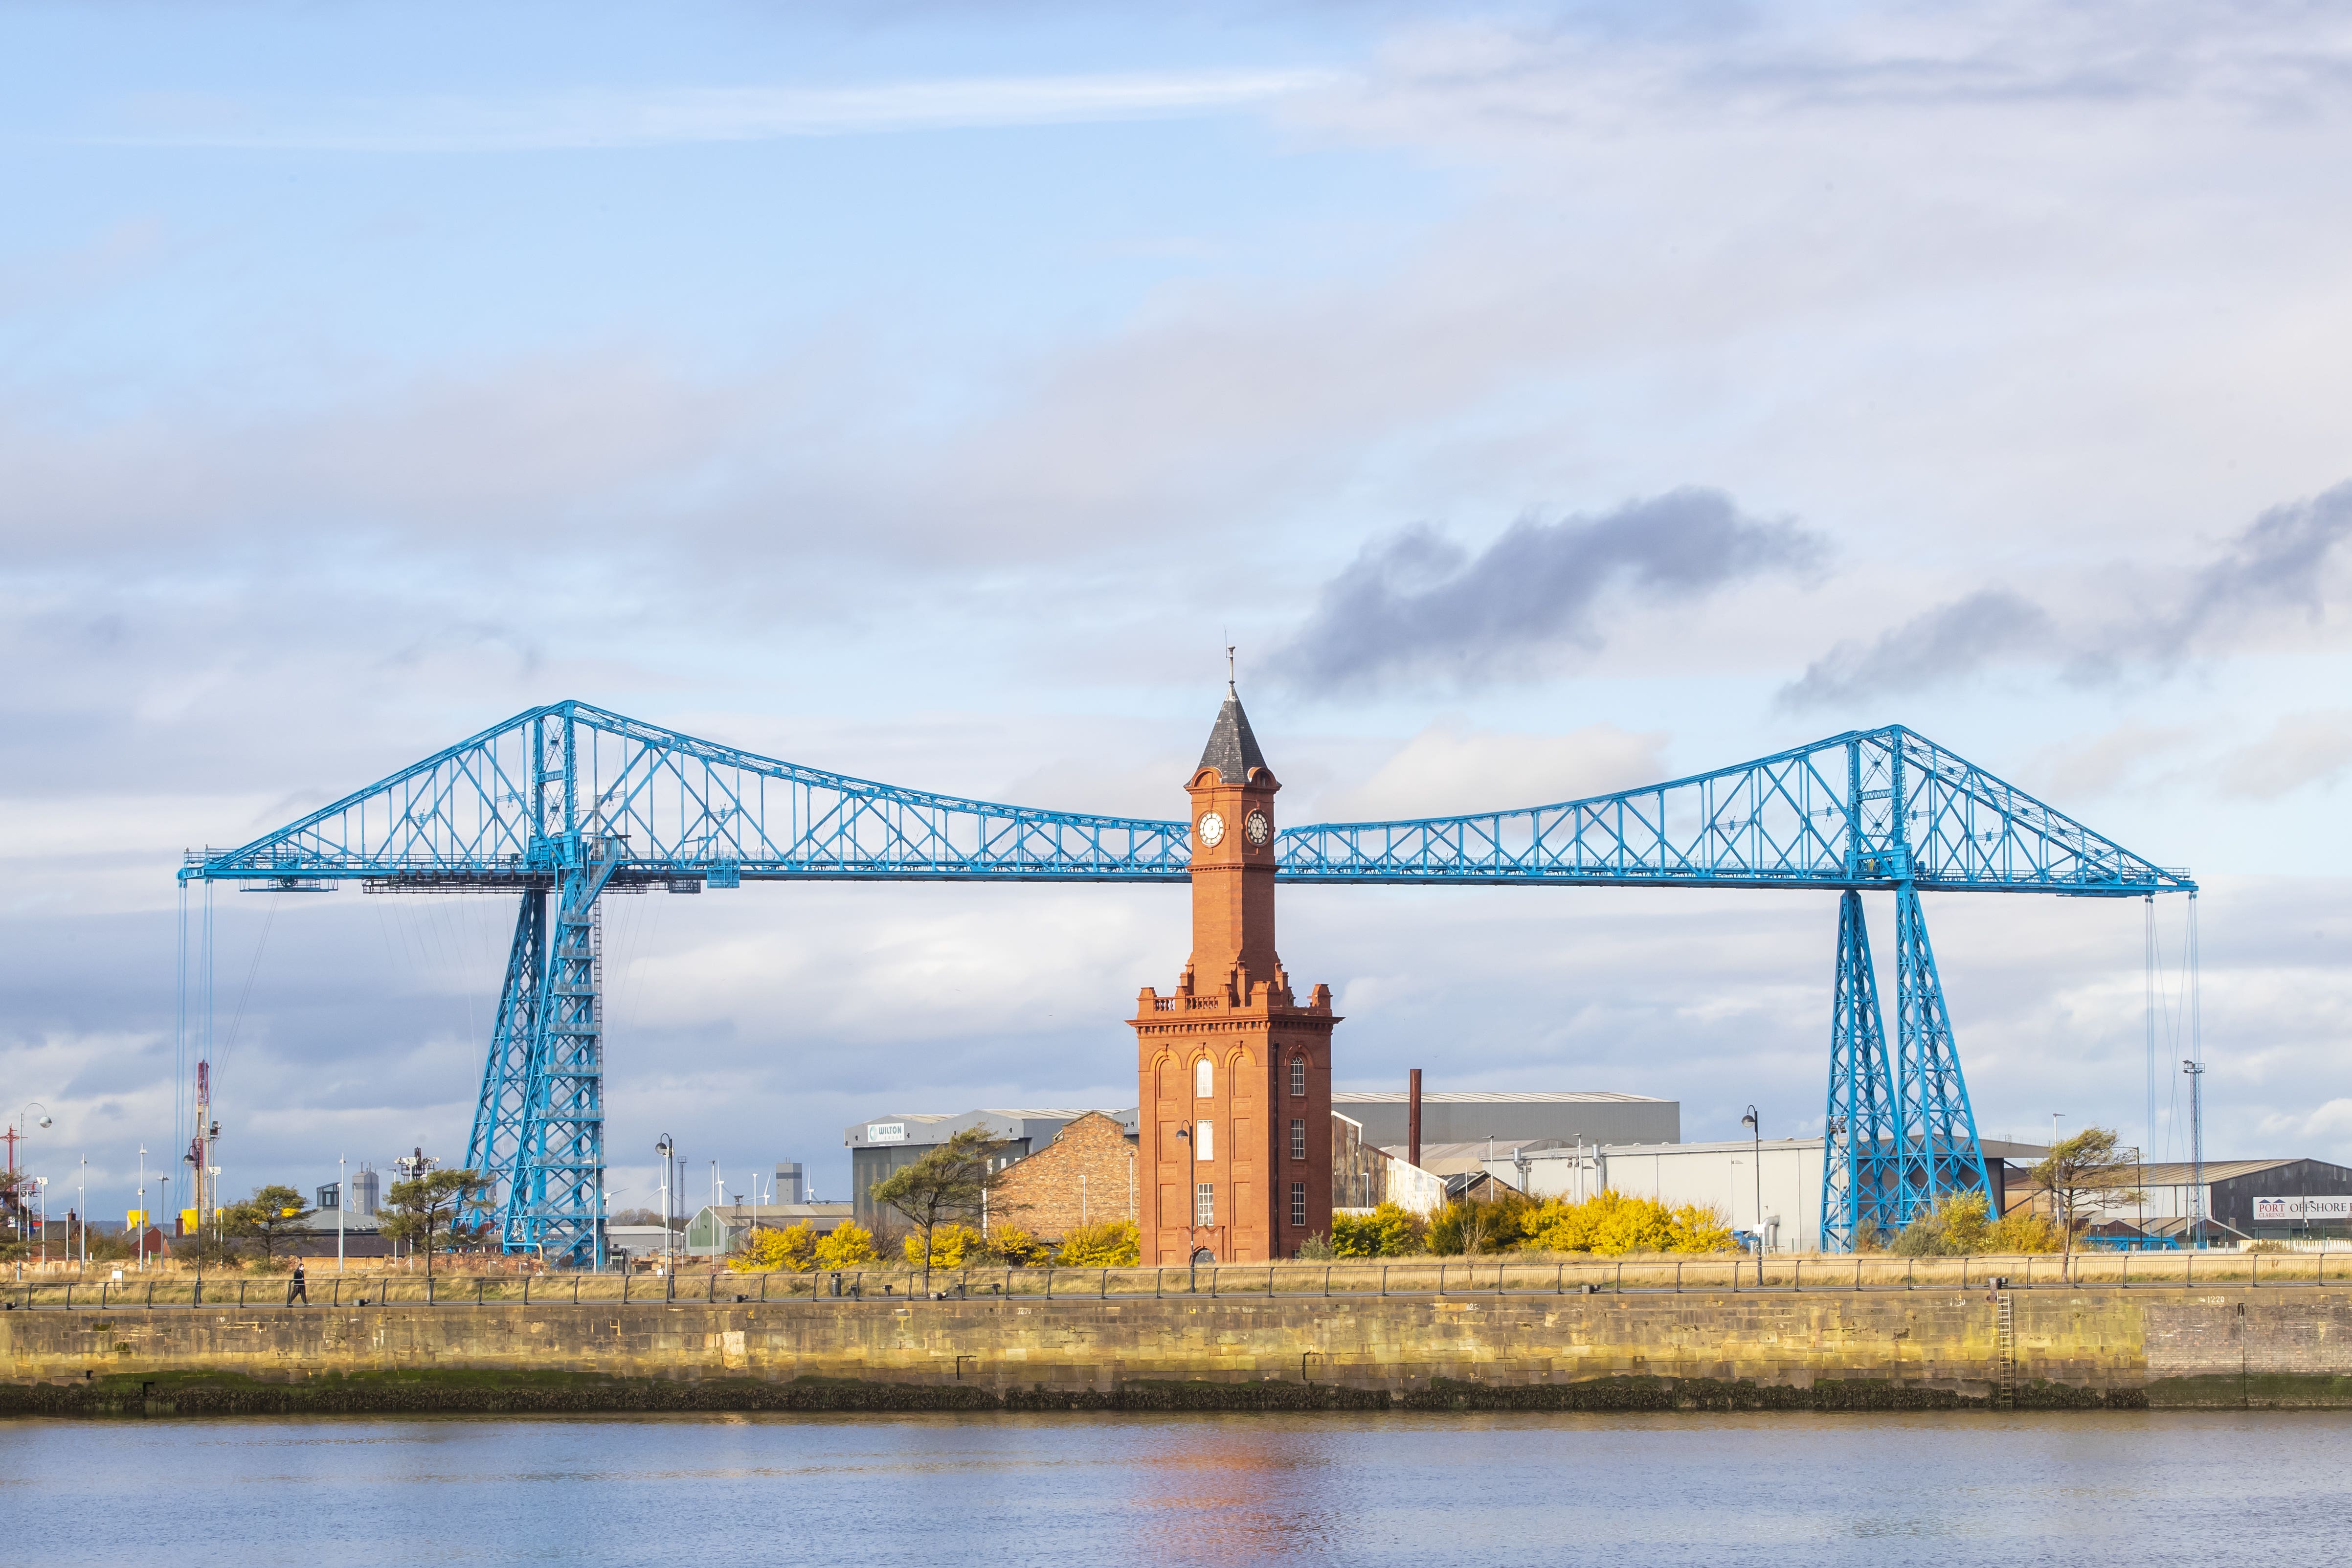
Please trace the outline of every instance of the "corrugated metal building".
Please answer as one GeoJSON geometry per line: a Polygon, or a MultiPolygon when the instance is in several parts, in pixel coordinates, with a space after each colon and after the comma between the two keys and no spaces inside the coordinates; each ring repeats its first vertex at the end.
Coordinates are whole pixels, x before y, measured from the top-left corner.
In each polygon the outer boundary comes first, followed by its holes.
{"type": "MultiPolygon", "coordinates": [[[[1479,1142],[1490,1138],[1507,1144],[1530,1144],[1539,1142],[1631,1144],[1670,1143],[1679,1140],[1679,1101],[1604,1091],[1498,1092],[1423,1092],[1422,1136],[1424,1156],[1432,1144],[1479,1142]]],[[[1366,1142],[1400,1152],[1408,1144],[1409,1094],[1405,1091],[1335,1091],[1333,1109],[1357,1121],[1366,1142]]]]}
{"type": "MultiPolygon", "coordinates": [[[[2352,1237],[2352,1214],[2327,1213],[2347,1205],[2326,1204],[2318,1215],[2295,1212],[2296,1205],[2256,1201],[2313,1197],[2352,1198],[2352,1170],[2310,1158],[2207,1161],[2203,1169],[2209,1217],[2253,1240],[2352,1237]]],[[[2100,1205],[2090,1216],[2095,1223],[2125,1222],[2166,1234],[2177,1227],[2166,1223],[2187,1218],[2196,1170],[2188,1163],[2158,1163],[2137,1168],[2131,1179],[2147,1195],[2145,1202],[2100,1205]]]]}

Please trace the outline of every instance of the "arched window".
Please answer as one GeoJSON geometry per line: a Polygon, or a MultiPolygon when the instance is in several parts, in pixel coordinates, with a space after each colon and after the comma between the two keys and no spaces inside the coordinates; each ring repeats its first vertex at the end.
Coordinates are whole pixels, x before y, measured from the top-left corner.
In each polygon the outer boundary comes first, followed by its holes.
{"type": "Polygon", "coordinates": [[[1303,1057],[1294,1057],[1290,1063],[1290,1093],[1293,1098],[1304,1098],[1307,1091],[1307,1062],[1303,1057]]]}
{"type": "Polygon", "coordinates": [[[1211,1059],[1204,1056],[1197,1060],[1195,1070],[1195,1098],[1204,1099],[1211,1098],[1213,1092],[1213,1068],[1211,1059]]]}

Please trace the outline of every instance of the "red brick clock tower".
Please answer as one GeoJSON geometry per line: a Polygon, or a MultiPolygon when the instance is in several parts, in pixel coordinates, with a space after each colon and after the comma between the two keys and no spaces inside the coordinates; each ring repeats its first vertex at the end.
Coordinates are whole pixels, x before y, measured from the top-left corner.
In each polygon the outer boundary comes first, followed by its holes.
{"type": "Polygon", "coordinates": [[[1336,1023],[1328,985],[1318,984],[1304,1006],[1297,1003],[1275,946],[1276,875],[1273,805],[1279,784],[1266,765],[1231,685],[1206,749],[1186,787],[1192,800],[1192,951],[1172,995],[1144,987],[1138,1004],[1140,1240],[1146,1263],[1253,1262],[1291,1257],[1310,1235],[1328,1236],[1331,1218],[1331,1035],[1336,1023]]]}

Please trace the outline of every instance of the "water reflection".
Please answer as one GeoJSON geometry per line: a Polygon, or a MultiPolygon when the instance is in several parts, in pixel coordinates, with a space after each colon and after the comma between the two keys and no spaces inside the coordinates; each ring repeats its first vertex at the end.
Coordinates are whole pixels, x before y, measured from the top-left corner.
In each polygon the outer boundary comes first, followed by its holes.
{"type": "Polygon", "coordinates": [[[8,1560],[55,1565],[142,1563],[187,1549],[242,1565],[369,1563],[794,1564],[845,1562],[1515,1563],[1862,1565],[2214,1564],[2336,1560],[2352,1550],[2339,1500],[2352,1456],[2352,1425],[2336,1414],[2109,1414],[2068,1415],[1641,1416],[779,1417],[0,1422],[0,1497],[9,1504],[8,1560]]]}

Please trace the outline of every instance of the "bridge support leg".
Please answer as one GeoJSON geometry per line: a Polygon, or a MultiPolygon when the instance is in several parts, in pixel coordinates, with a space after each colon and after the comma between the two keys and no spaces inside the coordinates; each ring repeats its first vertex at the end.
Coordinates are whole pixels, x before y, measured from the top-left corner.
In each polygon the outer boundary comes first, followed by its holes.
{"type": "Polygon", "coordinates": [[[604,1250],[600,895],[626,849],[619,838],[583,840],[583,863],[563,868],[558,875],[549,946],[529,1055],[514,1188],[509,1199],[506,1247],[584,1268],[602,1268],[604,1250]]]}
{"type": "Polygon", "coordinates": [[[1899,1223],[1905,1223],[1959,1194],[1973,1191],[1993,1196],[1916,885],[1905,880],[1896,892],[1896,931],[1898,973],[1896,1083],[1901,1149],[1899,1223]]]}
{"type": "Polygon", "coordinates": [[[518,1168],[530,1053],[538,1032],[534,1024],[544,983],[547,894],[532,889],[522,895],[490,1041],[466,1165],[487,1178],[480,1195],[496,1205],[503,1240],[511,1248],[518,1239],[513,1196],[519,1189],[518,1168]]]}
{"type": "Polygon", "coordinates": [[[1860,1242],[1896,1228],[1898,1171],[1895,1081],[1885,1046],[1883,1020],[1860,894],[1849,889],[1842,897],[1837,962],[1833,987],[1832,1047],[1825,1128],[1821,1246],[1824,1252],[1851,1251],[1860,1242]]]}

